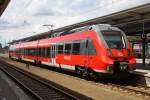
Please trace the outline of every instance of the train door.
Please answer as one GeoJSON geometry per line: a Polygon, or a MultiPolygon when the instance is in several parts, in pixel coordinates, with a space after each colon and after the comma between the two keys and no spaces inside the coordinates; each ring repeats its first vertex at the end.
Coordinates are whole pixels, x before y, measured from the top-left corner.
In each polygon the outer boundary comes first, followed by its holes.
{"type": "Polygon", "coordinates": [[[85,46],[86,56],[86,61],[85,66],[88,67],[89,67],[89,62],[90,64],[89,57],[89,47],[88,49],[89,45],[89,39],[87,39],[86,42],[85,46]]]}
{"type": "Polygon", "coordinates": [[[55,67],[56,65],[56,45],[53,45],[51,48],[51,55],[52,63],[55,67]]]}
{"type": "Polygon", "coordinates": [[[96,51],[92,40],[91,39],[87,39],[86,42],[86,47],[85,45],[86,50],[85,48],[86,52],[86,64],[84,64],[88,67],[90,67],[90,66],[92,63],[93,57],[91,56],[96,54],[96,51]]]}

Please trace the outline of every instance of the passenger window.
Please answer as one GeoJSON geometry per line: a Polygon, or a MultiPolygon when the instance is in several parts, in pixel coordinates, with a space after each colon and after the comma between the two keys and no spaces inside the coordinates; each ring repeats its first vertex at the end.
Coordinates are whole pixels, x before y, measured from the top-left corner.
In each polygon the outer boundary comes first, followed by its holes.
{"type": "Polygon", "coordinates": [[[38,56],[38,49],[36,47],[35,52],[35,56],[38,56]]]}
{"type": "Polygon", "coordinates": [[[88,41],[88,49],[87,47],[88,51],[88,54],[91,55],[96,55],[96,50],[94,46],[93,42],[90,38],[88,41]]]}
{"type": "Polygon", "coordinates": [[[63,54],[63,45],[58,45],[58,54],[63,54]]]}
{"type": "Polygon", "coordinates": [[[45,53],[44,57],[47,57],[47,48],[43,48],[45,49],[44,55],[45,53]]]}
{"type": "Polygon", "coordinates": [[[47,57],[50,57],[50,48],[47,48],[47,57]]]}
{"type": "Polygon", "coordinates": [[[42,48],[42,57],[45,57],[45,48],[42,48]]]}
{"type": "Polygon", "coordinates": [[[82,55],[86,55],[87,54],[86,51],[86,40],[81,40],[80,43],[80,54],[82,55]]]}
{"type": "Polygon", "coordinates": [[[73,54],[76,55],[81,54],[79,53],[80,51],[80,43],[73,43],[73,54]]]}
{"type": "Polygon", "coordinates": [[[41,56],[41,48],[39,48],[39,52],[38,50],[39,53],[39,56],[41,56]]]}
{"type": "Polygon", "coordinates": [[[65,49],[64,53],[66,54],[70,54],[71,52],[71,44],[65,44],[65,49]]]}

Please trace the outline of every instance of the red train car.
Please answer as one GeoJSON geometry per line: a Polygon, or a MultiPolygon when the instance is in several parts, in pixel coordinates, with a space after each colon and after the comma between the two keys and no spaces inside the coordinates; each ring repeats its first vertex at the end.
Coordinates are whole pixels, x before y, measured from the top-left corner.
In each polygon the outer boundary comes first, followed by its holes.
{"type": "Polygon", "coordinates": [[[42,39],[34,41],[21,43],[13,45],[11,46],[20,51],[18,52],[19,56],[15,56],[15,53],[11,54],[10,52],[10,57],[15,57],[15,58],[27,61],[33,62],[39,64],[43,64],[52,66],[57,67],[62,69],[66,69],[74,71],[79,74],[84,75],[92,76],[94,73],[114,75],[114,74],[126,72],[130,72],[134,70],[135,58],[131,47],[124,32],[117,28],[109,25],[93,25],[85,28],[80,28],[74,29],[70,31],[65,31],[57,33],[54,33],[53,37],[45,39],[42,39]],[[19,45],[19,49],[18,49],[18,45],[19,45]]]}

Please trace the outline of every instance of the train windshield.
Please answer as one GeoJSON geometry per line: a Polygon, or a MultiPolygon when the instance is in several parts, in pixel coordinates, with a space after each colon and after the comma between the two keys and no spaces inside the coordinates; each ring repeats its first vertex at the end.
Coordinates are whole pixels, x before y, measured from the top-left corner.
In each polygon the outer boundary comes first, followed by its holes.
{"type": "Polygon", "coordinates": [[[120,49],[125,48],[125,41],[123,36],[120,31],[116,31],[110,30],[112,31],[102,31],[102,33],[103,37],[106,42],[106,43],[110,49],[111,48],[120,49]]]}

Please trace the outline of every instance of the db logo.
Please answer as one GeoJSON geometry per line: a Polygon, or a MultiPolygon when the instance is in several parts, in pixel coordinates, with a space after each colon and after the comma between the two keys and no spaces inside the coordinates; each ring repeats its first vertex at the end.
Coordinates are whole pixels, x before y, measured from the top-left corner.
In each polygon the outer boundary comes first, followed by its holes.
{"type": "Polygon", "coordinates": [[[123,56],[123,55],[120,51],[118,54],[119,56],[123,56]]]}

